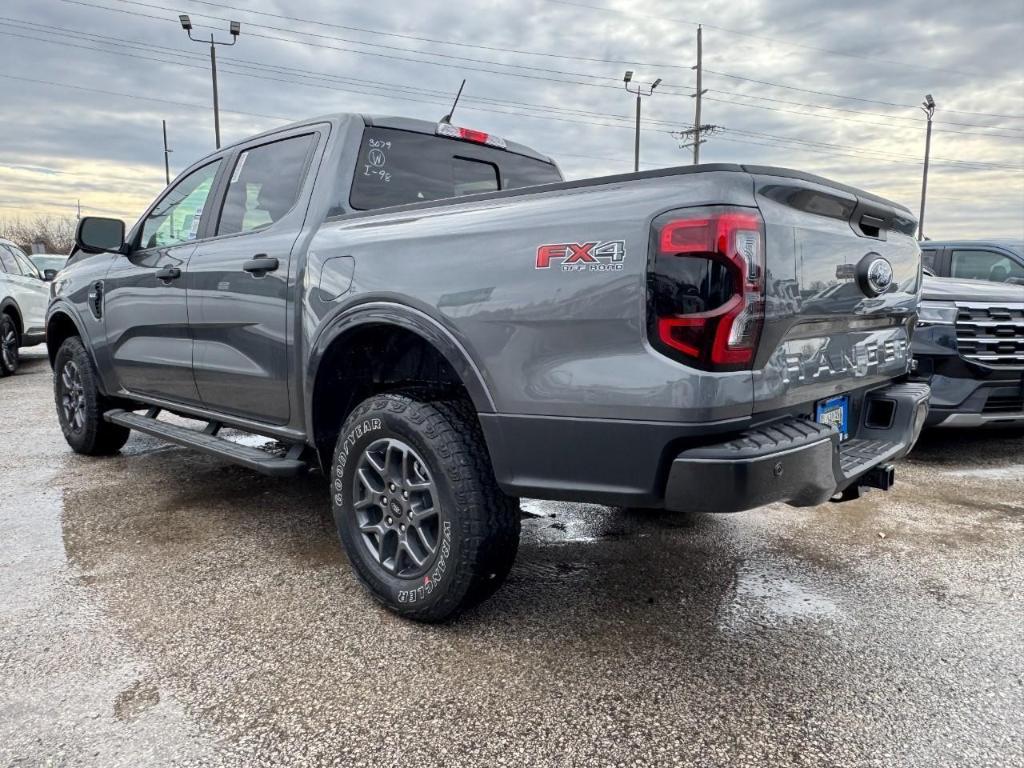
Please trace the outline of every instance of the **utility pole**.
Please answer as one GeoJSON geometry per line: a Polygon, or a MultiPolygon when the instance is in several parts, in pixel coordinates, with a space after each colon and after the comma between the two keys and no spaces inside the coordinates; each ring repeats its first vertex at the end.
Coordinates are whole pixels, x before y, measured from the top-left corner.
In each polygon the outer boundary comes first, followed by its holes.
{"type": "MultiPolygon", "coordinates": [[[[219,101],[217,80],[216,57],[216,45],[231,46],[235,44],[240,33],[240,22],[230,21],[229,28],[232,42],[216,41],[212,32],[209,40],[211,64],[215,135],[216,148],[219,149],[221,145],[220,136],[219,111],[219,101]]],[[[206,42],[192,36],[192,24],[187,14],[180,14],[179,19],[183,30],[187,32],[189,39],[195,42],[206,42]]]]}
{"type": "Polygon", "coordinates": [[[79,198],[77,201],[77,219],[81,221],[81,203],[79,198]]]}
{"type": "Polygon", "coordinates": [[[926,142],[923,171],[921,201],[918,234],[918,240],[924,240],[924,231],[925,209],[929,163],[930,151],[930,144],[932,129],[932,121],[936,106],[933,98],[931,94],[926,94],[925,99],[922,103],[921,109],[927,117],[926,142]]]}
{"type": "Polygon", "coordinates": [[[163,136],[163,148],[165,164],[165,175],[166,183],[169,187],[170,180],[169,169],[169,154],[173,151],[168,148],[167,135],[166,120],[162,120],[163,136]]]}
{"type": "Polygon", "coordinates": [[[696,92],[690,96],[695,99],[695,112],[693,133],[695,138],[692,144],[693,152],[693,165],[699,164],[700,146],[703,142],[701,135],[703,127],[701,121],[702,95],[708,91],[702,88],[702,25],[698,25],[697,32],[697,63],[692,69],[696,70],[696,92]]]}
{"type": "Polygon", "coordinates": [[[641,100],[642,96],[650,96],[661,82],[661,78],[657,79],[646,89],[637,82],[635,91],[629,87],[633,77],[633,70],[625,71],[624,78],[624,82],[626,91],[636,95],[636,115],[635,134],[634,157],[634,173],[639,171],[640,138],[641,122],[641,100]]]}
{"type": "Polygon", "coordinates": [[[726,129],[722,126],[711,124],[704,124],[670,133],[673,137],[680,141],[679,148],[684,149],[690,148],[694,149],[695,159],[695,165],[697,161],[697,146],[707,141],[701,137],[707,135],[712,135],[726,129]]]}

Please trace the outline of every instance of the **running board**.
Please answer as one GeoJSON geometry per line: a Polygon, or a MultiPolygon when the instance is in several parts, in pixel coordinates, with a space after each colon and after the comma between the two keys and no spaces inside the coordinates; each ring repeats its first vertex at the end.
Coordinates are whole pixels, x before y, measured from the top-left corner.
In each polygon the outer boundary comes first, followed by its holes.
{"type": "Polygon", "coordinates": [[[220,425],[211,421],[204,432],[157,420],[159,409],[153,408],[145,415],[119,409],[114,409],[106,412],[103,417],[109,422],[223,459],[269,476],[292,476],[307,470],[307,464],[299,458],[303,448],[301,444],[294,444],[285,456],[275,456],[258,448],[237,444],[216,436],[220,425]]]}

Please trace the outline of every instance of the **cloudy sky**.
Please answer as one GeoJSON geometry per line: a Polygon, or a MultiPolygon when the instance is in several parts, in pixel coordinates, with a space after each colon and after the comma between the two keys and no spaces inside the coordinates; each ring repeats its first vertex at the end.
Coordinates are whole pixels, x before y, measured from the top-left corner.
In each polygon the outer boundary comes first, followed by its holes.
{"type": "Polygon", "coordinates": [[[222,132],[225,143],[296,119],[341,110],[437,119],[445,113],[463,76],[468,82],[454,122],[527,143],[557,159],[569,179],[632,170],[633,102],[621,87],[623,70],[635,69],[637,79],[664,81],[644,106],[641,168],[686,164],[692,159],[670,132],[692,125],[696,24],[704,24],[704,122],[722,127],[701,150],[705,162],[752,162],[805,169],[879,193],[919,210],[925,118],[917,107],[926,92],[937,100],[926,225],[929,237],[1024,237],[1024,1],[966,2],[958,0],[865,0],[856,4],[798,0],[734,0],[728,3],[669,0],[499,0],[468,2],[301,0],[5,0],[0,9],[0,219],[76,212],[113,215],[133,221],[164,185],[161,120],[167,119],[173,173],[214,148],[208,47],[187,40],[176,14],[190,13],[197,36],[226,35],[229,19],[243,23],[237,46],[218,49],[222,132]]]}

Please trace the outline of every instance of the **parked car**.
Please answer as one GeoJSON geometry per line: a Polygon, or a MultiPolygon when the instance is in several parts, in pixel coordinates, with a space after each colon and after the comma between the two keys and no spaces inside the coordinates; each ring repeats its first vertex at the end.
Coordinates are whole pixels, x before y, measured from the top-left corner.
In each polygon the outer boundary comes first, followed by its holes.
{"type": "Polygon", "coordinates": [[[222,149],[190,166],[127,233],[119,220],[83,218],[77,231],[78,258],[57,277],[46,331],[61,429],[73,450],[91,455],[117,452],[134,429],[274,475],[295,474],[317,465],[329,475],[335,522],[355,573],[379,601],[412,619],[439,620],[485,598],[502,584],[518,549],[520,496],[711,512],[740,511],[775,501],[809,506],[893,483],[892,461],[910,451],[927,414],[928,386],[909,383],[910,336],[920,288],[920,257],[913,214],[895,203],[821,178],[779,168],[715,164],[564,182],[555,163],[533,149],[478,131],[408,119],[340,115],[288,126],[222,149]],[[287,449],[276,456],[217,437],[222,425],[278,439],[287,449]],[[207,423],[195,430],[157,418],[162,409],[207,423]],[[832,299],[826,285],[847,286],[832,299]]]}
{"type": "Polygon", "coordinates": [[[69,258],[67,255],[49,254],[32,254],[30,258],[32,262],[43,275],[45,280],[52,280],[60,270],[64,268],[69,258]]]}
{"type": "Polygon", "coordinates": [[[927,424],[933,426],[1024,426],[1024,286],[980,281],[925,277],[918,322],[912,346],[917,365],[916,378],[930,384],[932,393],[927,424]]]}
{"type": "Polygon", "coordinates": [[[45,317],[49,294],[49,284],[45,282],[42,275],[16,243],[0,238],[0,377],[12,374],[18,369],[20,360],[19,349],[44,342],[45,317]]]}
{"type": "Polygon", "coordinates": [[[996,282],[1024,284],[1024,242],[1008,240],[957,240],[953,241],[926,241],[921,243],[923,265],[935,276],[996,282]]]}

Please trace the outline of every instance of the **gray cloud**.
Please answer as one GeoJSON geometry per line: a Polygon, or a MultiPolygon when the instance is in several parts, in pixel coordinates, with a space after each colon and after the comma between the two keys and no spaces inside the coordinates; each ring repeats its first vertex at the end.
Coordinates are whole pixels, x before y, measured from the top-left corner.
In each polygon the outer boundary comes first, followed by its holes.
{"type": "Polygon", "coordinates": [[[462,76],[469,79],[456,121],[523,141],[554,157],[571,178],[632,169],[632,102],[619,83],[626,67],[666,83],[644,106],[643,166],[652,167],[689,163],[668,132],[691,123],[695,32],[692,21],[705,22],[705,65],[707,70],[804,89],[780,88],[708,73],[704,120],[729,129],[705,145],[702,160],[783,165],[817,172],[891,197],[918,209],[924,125],[916,104],[927,91],[938,100],[928,214],[930,236],[1024,236],[1024,120],[987,115],[1024,115],[1024,67],[1018,51],[1024,8],[1017,0],[977,4],[866,0],[856,6],[800,0],[757,0],[733,4],[651,2],[641,8],[624,0],[578,0],[583,6],[549,0],[441,4],[421,2],[340,3],[315,0],[264,2],[179,0],[170,8],[156,0],[8,0],[3,6],[0,82],[0,216],[72,211],[74,204],[134,217],[163,184],[160,119],[167,119],[176,170],[213,148],[207,48],[188,41],[176,23],[179,11],[191,14],[199,37],[214,27],[225,37],[227,17],[243,21],[239,45],[219,51],[223,135],[227,142],[290,120],[333,111],[385,112],[437,120],[445,112],[462,76]],[[488,47],[461,47],[328,27],[328,23],[488,47]],[[492,50],[503,48],[609,61],[586,61],[492,50]],[[252,11],[322,21],[316,25],[258,14],[252,11]],[[834,98],[825,93],[861,97],[867,101],[834,98]]]}

